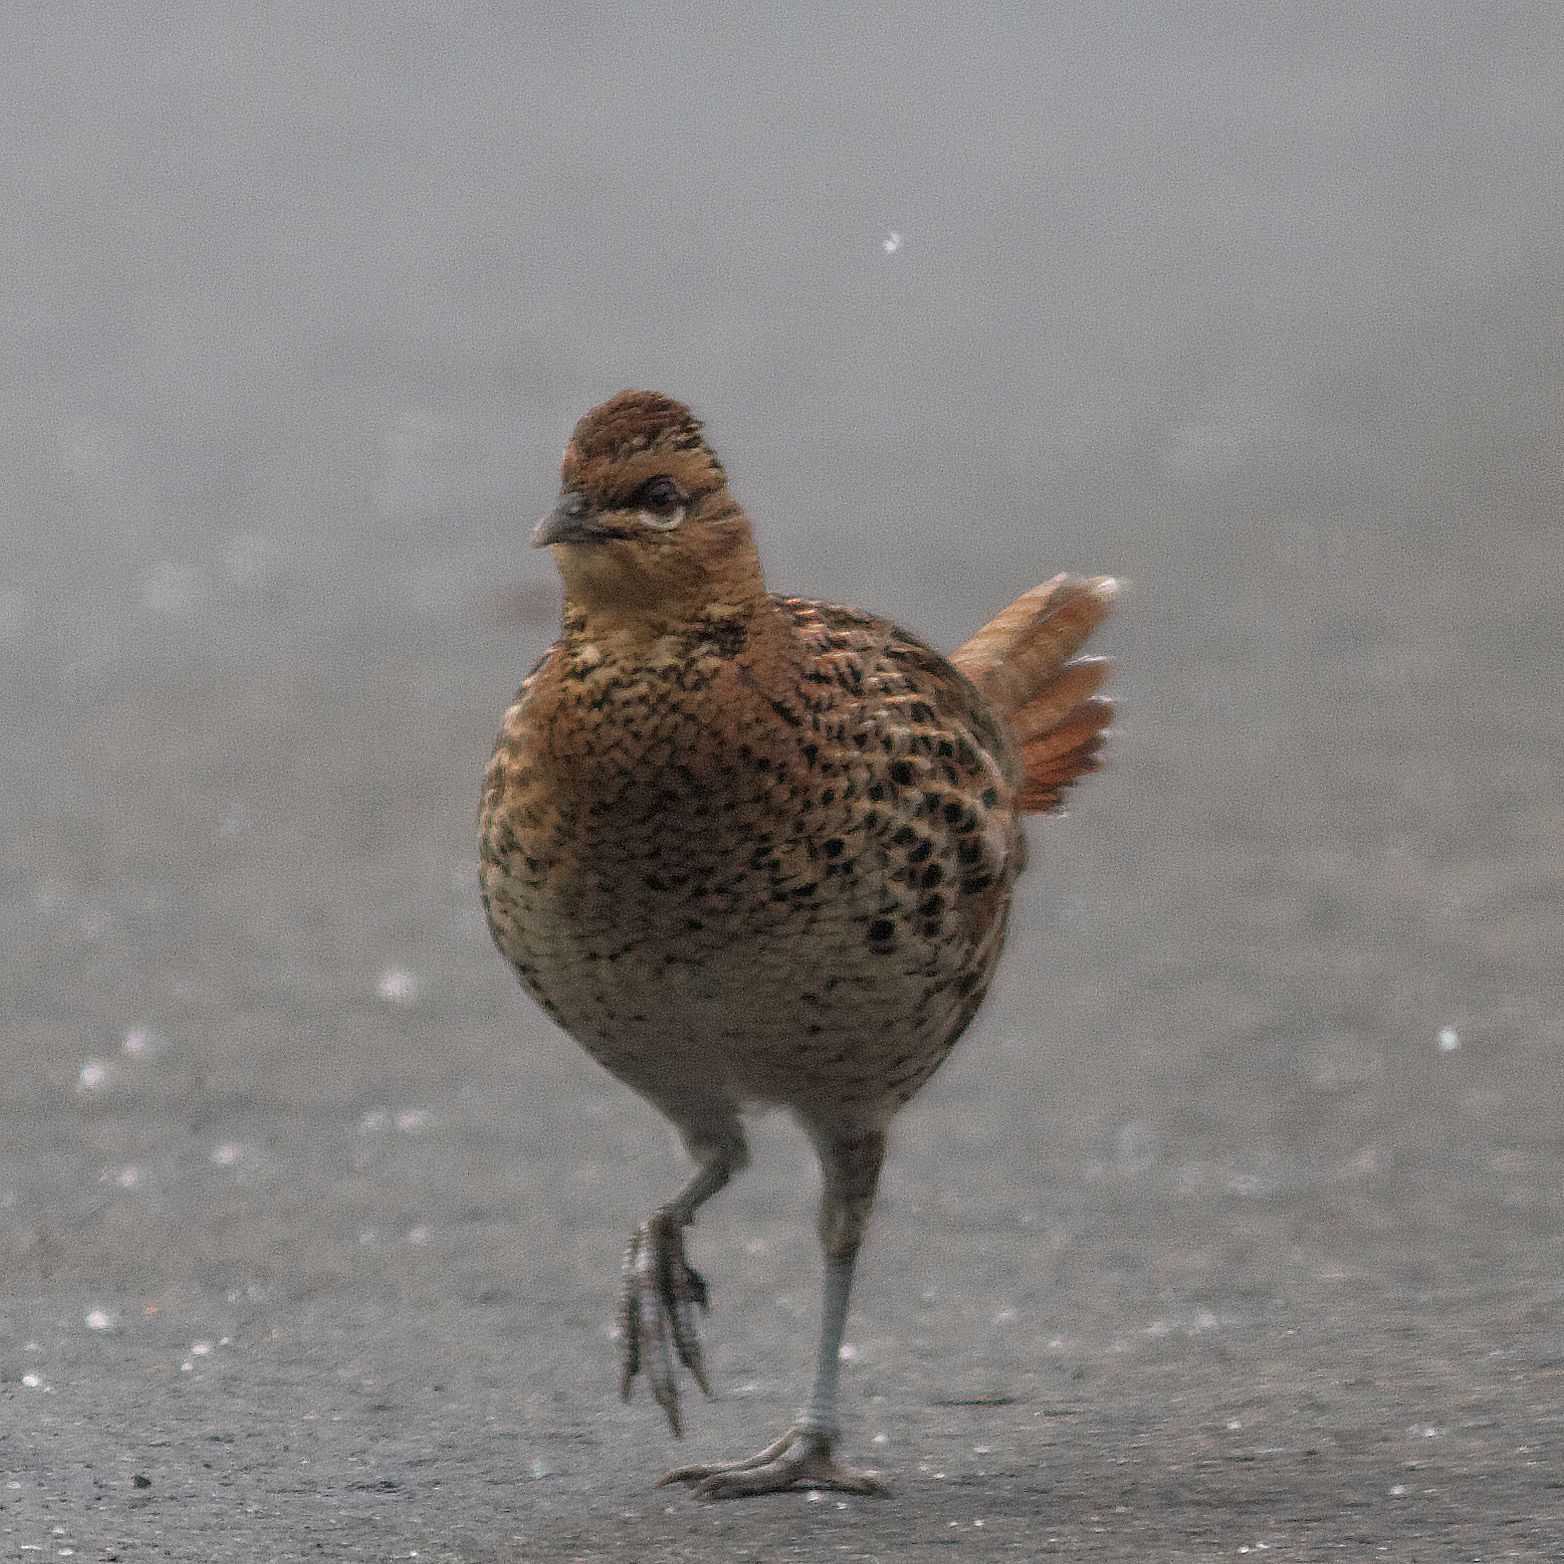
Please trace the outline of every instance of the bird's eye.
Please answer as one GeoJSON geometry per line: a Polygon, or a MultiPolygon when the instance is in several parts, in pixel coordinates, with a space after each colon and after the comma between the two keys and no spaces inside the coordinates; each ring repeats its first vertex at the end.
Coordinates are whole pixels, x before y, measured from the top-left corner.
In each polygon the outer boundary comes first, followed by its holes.
{"type": "Polygon", "coordinates": [[[632,502],[638,511],[638,518],[641,526],[657,532],[670,532],[679,527],[685,518],[686,498],[674,481],[664,476],[650,479],[637,488],[632,502]]]}
{"type": "Polygon", "coordinates": [[[684,502],[684,497],[671,479],[664,477],[650,479],[637,493],[637,502],[640,507],[655,512],[666,512],[679,508],[684,502]]]}

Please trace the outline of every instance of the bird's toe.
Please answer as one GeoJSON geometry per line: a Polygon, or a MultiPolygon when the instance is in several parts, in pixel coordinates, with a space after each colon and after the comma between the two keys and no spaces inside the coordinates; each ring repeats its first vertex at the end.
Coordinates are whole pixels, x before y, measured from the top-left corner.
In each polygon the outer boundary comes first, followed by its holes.
{"type": "Polygon", "coordinates": [[[801,1488],[828,1490],[863,1496],[888,1497],[890,1490],[879,1478],[839,1462],[834,1453],[835,1437],[800,1425],[754,1456],[733,1462],[691,1465],[670,1470],[658,1480],[659,1486],[677,1483],[687,1484],[698,1498],[709,1500],[740,1498],[801,1488]]]}
{"type": "Polygon", "coordinates": [[[704,1393],[712,1394],[697,1327],[696,1311],[708,1307],[707,1283],[685,1258],[681,1226],[660,1212],[635,1230],[626,1253],[618,1328],[621,1396],[628,1401],[636,1376],[644,1372],[655,1399],[663,1409],[675,1437],[682,1437],[683,1425],[677,1366],[684,1366],[704,1393]]]}

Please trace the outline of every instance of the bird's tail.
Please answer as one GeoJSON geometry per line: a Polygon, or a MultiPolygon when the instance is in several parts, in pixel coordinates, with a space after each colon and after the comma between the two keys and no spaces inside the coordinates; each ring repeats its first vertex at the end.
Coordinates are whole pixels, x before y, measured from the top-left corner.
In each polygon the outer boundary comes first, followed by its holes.
{"type": "Polygon", "coordinates": [[[1030,812],[1049,812],[1059,807],[1064,789],[1101,765],[1099,753],[1113,714],[1113,702],[1096,694],[1110,667],[1105,658],[1074,655],[1110,613],[1119,584],[1110,577],[1073,578],[1062,574],[1024,594],[983,627],[953,654],[952,661],[979,689],[1008,726],[1018,745],[1024,773],[1018,793],[1019,807],[1030,812]]]}

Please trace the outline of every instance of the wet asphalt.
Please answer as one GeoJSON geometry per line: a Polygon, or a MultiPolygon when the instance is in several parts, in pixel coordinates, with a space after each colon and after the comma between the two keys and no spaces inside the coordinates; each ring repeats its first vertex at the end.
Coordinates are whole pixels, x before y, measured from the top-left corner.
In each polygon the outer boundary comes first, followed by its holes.
{"type": "Polygon", "coordinates": [[[1554,6],[1089,6],[833,9],[432,7],[14,7],[6,56],[9,348],[0,377],[0,656],[0,1558],[126,1561],[944,1559],[1483,1561],[1564,1557],[1564,1095],[1560,588],[1564,24],[1554,6]],[[1040,824],[1001,980],[960,1050],[901,1121],[849,1328],[846,1452],[894,1484],[888,1502],[795,1494],[711,1508],[650,1484],[666,1463],[745,1453],[774,1435],[804,1392],[817,1308],[812,1164],[785,1120],[757,1125],[755,1164],[695,1230],[718,1391],[676,1448],[644,1396],[619,1406],[608,1330],[625,1234],[684,1174],[665,1127],[531,1008],[487,943],[474,886],[473,811],[489,740],[558,608],[547,562],[524,547],[573,417],[623,384],[655,384],[702,409],[759,529],[775,586],[872,606],[945,646],[1055,569],[1113,571],[1128,587],[1110,638],[1123,714],[1110,769],[1040,824]]]}

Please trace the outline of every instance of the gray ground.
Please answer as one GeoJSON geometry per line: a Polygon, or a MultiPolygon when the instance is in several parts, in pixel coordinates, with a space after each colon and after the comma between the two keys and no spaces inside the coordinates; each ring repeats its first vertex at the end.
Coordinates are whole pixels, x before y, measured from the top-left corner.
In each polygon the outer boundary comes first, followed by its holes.
{"type": "Polygon", "coordinates": [[[1556,5],[1124,6],[717,8],[55,4],[6,7],[6,197],[0,853],[0,1555],[194,1561],[1012,1557],[1477,1560],[1557,1558],[1564,1529],[1564,1068],[1560,789],[1564,25],[1556,5]],[[815,1315],[814,1172],[786,1123],[761,1124],[756,1165],[697,1230],[721,1394],[676,1452],[646,1400],[617,1405],[606,1329],[624,1233],[683,1173],[661,1124],[533,1012],[487,945],[472,883],[474,790],[499,711],[550,632],[554,584],[526,543],[571,420],[594,399],[639,382],[704,409],[783,586],[875,606],[948,646],[1016,592],[1059,567],[1125,575],[1115,766],[1041,827],[1003,980],[961,1052],[904,1119],[850,1330],[849,1451],[894,1477],[893,1502],[782,1497],[710,1509],[648,1484],[669,1459],[740,1454],[775,1433],[803,1390],[815,1315]]]}

